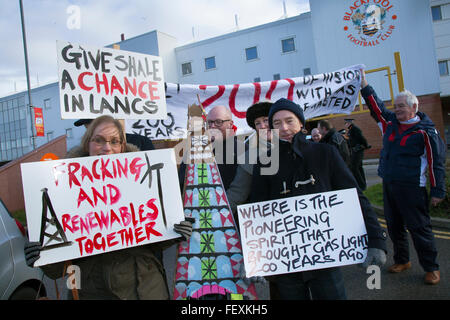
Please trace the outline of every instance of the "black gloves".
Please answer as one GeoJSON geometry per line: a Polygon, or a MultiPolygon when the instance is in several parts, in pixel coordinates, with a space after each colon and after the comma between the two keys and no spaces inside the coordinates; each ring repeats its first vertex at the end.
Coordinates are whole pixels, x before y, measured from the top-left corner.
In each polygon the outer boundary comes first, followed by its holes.
{"type": "Polygon", "coordinates": [[[31,242],[27,239],[24,246],[24,250],[26,262],[29,267],[33,267],[35,261],[39,259],[40,257],[40,252],[42,249],[42,244],[39,242],[31,242]]]}
{"type": "Polygon", "coordinates": [[[174,224],[174,231],[182,235],[185,241],[189,241],[190,238],[192,234],[193,228],[193,224],[195,221],[195,219],[193,218],[184,218],[187,220],[183,221],[182,221],[178,224],[174,224]]]}

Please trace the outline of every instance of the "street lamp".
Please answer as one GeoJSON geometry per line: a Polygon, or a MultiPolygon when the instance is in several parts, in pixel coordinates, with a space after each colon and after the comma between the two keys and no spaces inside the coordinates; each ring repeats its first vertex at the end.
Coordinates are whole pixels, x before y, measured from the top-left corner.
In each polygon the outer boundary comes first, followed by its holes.
{"type": "Polygon", "coordinates": [[[23,7],[22,0],[19,0],[21,19],[22,30],[23,42],[24,49],[25,65],[26,70],[27,86],[29,104],[30,110],[31,134],[33,150],[36,148],[36,145],[34,137],[34,133],[33,112],[32,100],[31,95],[31,91],[29,73],[28,58],[26,40],[26,36],[24,20],[23,7]]]}

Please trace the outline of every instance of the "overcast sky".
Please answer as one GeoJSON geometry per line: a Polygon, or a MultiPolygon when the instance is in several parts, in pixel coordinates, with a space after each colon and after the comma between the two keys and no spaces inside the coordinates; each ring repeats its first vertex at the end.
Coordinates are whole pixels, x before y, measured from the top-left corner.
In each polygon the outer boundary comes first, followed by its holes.
{"type": "MultiPolygon", "coordinates": [[[[56,40],[63,40],[93,46],[104,46],[119,41],[122,32],[127,39],[156,29],[173,36],[178,40],[179,46],[193,41],[193,27],[196,41],[235,31],[235,14],[237,14],[239,28],[243,29],[277,20],[283,16],[283,0],[126,0],[23,0],[31,85],[33,87],[57,81],[56,40]],[[80,14],[77,20],[77,9],[80,14]]],[[[19,0],[0,0],[0,97],[19,91],[26,90],[26,78],[20,17],[19,0]]],[[[285,0],[288,18],[309,10],[309,0],[285,0]]]]}

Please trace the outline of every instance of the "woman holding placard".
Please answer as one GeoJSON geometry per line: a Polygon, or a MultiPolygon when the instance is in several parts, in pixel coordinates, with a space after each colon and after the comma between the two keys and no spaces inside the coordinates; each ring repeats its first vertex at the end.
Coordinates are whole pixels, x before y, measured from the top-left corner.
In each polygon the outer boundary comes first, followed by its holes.
{"type": "MultiPolygon", "coordinates": [[[[80,299],[168,299],[169,295],[165,278],[163,265],[157,256],[163,248],[173,244],[173,241],[166,241],[118,250],[73,260],[74,269],[80,273],[74,276],[79,277],[78,290],[80,299]]],[[[123,128],[119,121],[109,116],[101,116],[93,121],[82,138],[81,145],[71,150],[68,154],[68,158],[109,155],[114,154],[140,151],[137,147],[126,142],[123,128]]],[[[42,246],[41,242],[28,242],[25,246],[25,256],[28,265],[33,266],[34,262],[39,259],[42,246]]],[[[68,264],[68,261],[42,266],[44,273],[51,278],[55,279],[65,275],[65,269],[68,264]]],[[[174,225],[174,230],[186,239],[190,238],[192,231],[192,222],[184,221],[174,225]]]]}

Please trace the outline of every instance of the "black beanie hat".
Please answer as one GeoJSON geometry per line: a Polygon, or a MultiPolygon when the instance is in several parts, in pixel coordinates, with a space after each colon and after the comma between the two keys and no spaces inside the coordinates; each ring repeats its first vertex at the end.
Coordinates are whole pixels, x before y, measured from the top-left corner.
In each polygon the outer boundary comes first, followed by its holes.
{"type": "Polygon", "coordinates": [[[246,119],[247,123],[251,128],[255,129],[255,125],[254,122],[257,118],[262,117],[268,117],[270,109],[273,103],[271,102],[257,102],[248,108],[246,114],[246,119]]]}
{"type": "Polygon", "coordinates": [[[271,129],[273,129],[273,125],[272,121],[273,115],[277,112],[282,110],[286,110],[290,111],[295,114],[302,124],[304,127],[305,123],[305,119],[302,108],[297,104],[290,100],[283,98],[281,98],[275,102],[272,106],[269,113],[269,125],[271,129]]]}
{"type": "Polygon", "coordinates": [[[80,119],[74,122],[74,126],[78,127],[81,126],[86,125],[84,124],[89,124],[95,119],[80,119]]]}

